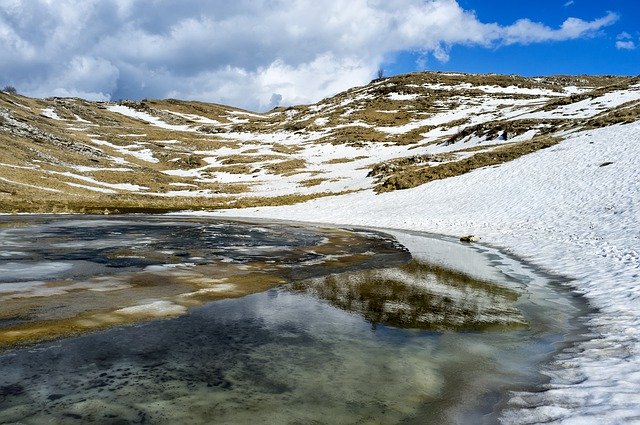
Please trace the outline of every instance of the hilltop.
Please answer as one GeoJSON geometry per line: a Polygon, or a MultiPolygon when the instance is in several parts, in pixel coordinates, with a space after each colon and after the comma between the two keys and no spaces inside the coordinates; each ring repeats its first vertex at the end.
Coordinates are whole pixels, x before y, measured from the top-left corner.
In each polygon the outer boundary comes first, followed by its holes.
{"type": "Polygon", "coordinates": [[[310,105],[279,108],[261,114],[221,105],[170,99],[104,103],[72,98],[33,99],[0,91],[0,212],[103,212],[162,211],[291,204],[315,198],[372,189],[377,193],[411,188],[431,181],[459,175],[478,168],[498,165],[553,145],[579,131],[640,120],[640,78],[604,76],[562,76],[531,78],[512,76],[445,73],[416,73],[377,80],[310,105]]]}

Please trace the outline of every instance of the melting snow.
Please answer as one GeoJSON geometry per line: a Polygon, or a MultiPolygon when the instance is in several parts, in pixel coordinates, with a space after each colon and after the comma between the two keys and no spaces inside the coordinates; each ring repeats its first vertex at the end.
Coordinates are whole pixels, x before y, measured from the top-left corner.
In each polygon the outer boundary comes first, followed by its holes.
{"type": "Polygon", "coordinates": [[[390,100],[399,101],[404,101],[413,100],[417,99],[420,95],[418,94],[405,94],[395,93],[391,93],[387,96],[390,100]]]}
{"type": "Polygon", "coordinates": [[[164,121],[147,113],[139,111],[123,105],[108,105],[107,110],[140,120],[144,121],[157,127],[177,131],[197,131],[189,126],[185,125],[174,125],[167,123],[164,121]]]}
{"type": "Polygon", "coordinates": [[[42,115],[51,119],[57,120],[61,120],[63,119],[59,117],[53,108],[46,108],[42,110],[41,115],[42,115]]]}

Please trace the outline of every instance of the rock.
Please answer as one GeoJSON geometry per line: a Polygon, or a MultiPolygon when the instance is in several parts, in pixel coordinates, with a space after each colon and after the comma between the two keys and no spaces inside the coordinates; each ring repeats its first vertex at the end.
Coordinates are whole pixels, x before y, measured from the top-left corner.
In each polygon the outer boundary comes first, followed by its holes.
{"type": "Polygon", "coordinates": [[[473,235],[465,235],[467,236],[462,236],[460,239],[461,242],[465,242],[469,243],[474,242],[478,242],[480,239],[480,237],[473,235]]]}

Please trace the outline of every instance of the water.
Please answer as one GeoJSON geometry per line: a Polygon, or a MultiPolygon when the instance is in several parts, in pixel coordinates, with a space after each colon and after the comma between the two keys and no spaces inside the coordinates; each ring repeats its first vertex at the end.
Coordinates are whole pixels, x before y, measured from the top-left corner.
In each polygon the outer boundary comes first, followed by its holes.
{"type": "MultiPolygon", "coordinates": [[[[575,328],[573,322],[581,310],[567,294],[526,277],[495,273],[492,282],[413,259],[393,239],[371,231],[349,231],[267,223],[256,224],[159,217],[100,219],[89,217],[18,217],[5,220],[0,230],[0,336],[6,347],[0,355],[0,422],[43,423],[235,423],[293,424],[312,423],[400,423],[493,422],[504,390],[542,383],[536,369],[575,328]]],[[[496,266],[502,259],[475,252],[496,266]]],[[[425,247],[435,241],[423,237],[425,247]]]]}

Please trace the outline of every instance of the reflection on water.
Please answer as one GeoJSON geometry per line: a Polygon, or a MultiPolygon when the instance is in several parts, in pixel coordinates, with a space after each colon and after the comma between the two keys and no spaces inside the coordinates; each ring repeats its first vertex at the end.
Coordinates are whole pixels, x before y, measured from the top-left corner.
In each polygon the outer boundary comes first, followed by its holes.
{"type": "Polygon", "coordinates": [[[412,261],[397,268],[382,268],[342,273],[295,282],[292,286],[295,290],[309,292],[343,309],[361,314],[373,324],[382,323],[399,327],[433,330],[482,330],[516,328],[523,328],[527,326],[525,318],[515,305],[520,295],[517,291],[496,283],[475,279],[465,275],[431,265],[412,261]]]}
{"type": "Polygon", "coordinates": [[[86,324],[85,330],[100,328],[104,330],[0,352],[0,423],[89,423],[112,424],[157,423],[292,424],[412,424],[492,421],[494,407],[506,389],[541,382],[535,367],[570,330],[577,308],[548,286],[523,287],[523,282],[482,280],[412,260],[393,240],[374,233],[275,225],[142,217],[113,220],[47,217],[20,226],[0,225],[0,238],[6,243],[0,250],[0,335],[23,335],[34,328],[55,334],[70,323],[86,324]],[[167,320],[140,321],[155,317],[175,317],[167,320]],[[221,299],[251,293],[241,298],[221,299]]]}

